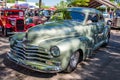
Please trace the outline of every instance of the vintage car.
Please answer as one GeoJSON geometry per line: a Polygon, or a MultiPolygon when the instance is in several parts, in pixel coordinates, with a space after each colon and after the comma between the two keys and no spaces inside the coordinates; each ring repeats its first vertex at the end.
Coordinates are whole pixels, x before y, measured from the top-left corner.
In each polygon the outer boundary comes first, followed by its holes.
{"type": "MultiPolygon", "coordinates": [[[[44,24],[47,20],[47,18],[43,16],[34,16],[32,17],[28,17],[25,22],[26,24],[27,25],[27,23],[29,27],[30,25],[34,26],[40,24],[44,24]]],[[[27,26],[26,26],[26,27],[27,27],[27,26]]]]}
{"type": "Polygon", "coordinates": [[[120,9],[116,9],[116,10],[112,16],[113,17],[106,22],[113,28],[120,28],[120,9]]]}
{"type": "MultiPolygon", "coordinates": [[[[48,10],[41,10],[40,10],[38,15],[38,13],[35,15],[30,16],[30,15],[27,17],[26,22],[28,24],[38,25],[39,24],[44,24],[45,22],[49,20],[49,19],[52,14],[51,15],[52,11],[48,10]]],[[[30,13],[30,12],[29,11],[29,13],[30,13]]]]}
{"type": "Polygon", "coordinates": [[[24,12],[25,11],[18,9],[1,9],[0,12],[0,27],[2,30],[2,34],[5,36],[9,36],[7,35],[12,34],[16,32],[22,32],[26,31],[30,26],[31,28],[31,24],[29,25],[28,23],[27,25],[23,23],[25,23],[24,19],[25,21],[24,12]]]}
{"type": "Polygon", "coordinates": [[[56,11],[49,21],[44,24],[41,24],[31,28],[24,33],[20,33],[16,34],[9,38],[10,44],[10,51],[7,55],[8,59],[20,65],[33,70],[48,73],[54,73],[63,71],[68,72],[72,72],[76,68],[78,63],[92,55],[93,51],[100,47],[101,46],[105,46],[108,44],[110,36],[110,26],[105,24],[105,22],[102,14],[100,11],[90,8],[72,7],[70,8],[59,10],[56,11]]]}

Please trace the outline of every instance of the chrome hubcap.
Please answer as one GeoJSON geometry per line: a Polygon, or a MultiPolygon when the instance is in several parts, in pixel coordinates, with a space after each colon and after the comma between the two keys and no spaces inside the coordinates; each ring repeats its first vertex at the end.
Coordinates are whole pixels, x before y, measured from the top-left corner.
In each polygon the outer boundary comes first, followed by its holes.
{"type": "Polygon", "coordinates": [[[77,64],[79,59],[79,52],[74,53],[71,57],[71,61],[70,62],[71,67],[76,67],[77,64]]]}

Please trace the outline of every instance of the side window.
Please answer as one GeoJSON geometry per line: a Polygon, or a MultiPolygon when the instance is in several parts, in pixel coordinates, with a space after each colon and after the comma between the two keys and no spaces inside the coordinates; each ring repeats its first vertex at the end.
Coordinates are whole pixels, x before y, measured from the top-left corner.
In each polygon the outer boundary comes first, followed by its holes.
{"type": "Polygon", "coordinates": [[[92,22],[98,22],[98,14],[95,13],[91,15],[91,18],[92,22]]]}
{"type": "Polygon", "coordinates": [[[102,16],[100,13],[99,18],[99,20],[103,22],[104,20],[103,14],[102,16]]]}
{"type": "Polygon", "coordinates": [[[92,23],[98,22],[99,16],[98,18],[98,14],[94,13],[90,13],[88,16],[87,20],[87,24],[92,23]]]}

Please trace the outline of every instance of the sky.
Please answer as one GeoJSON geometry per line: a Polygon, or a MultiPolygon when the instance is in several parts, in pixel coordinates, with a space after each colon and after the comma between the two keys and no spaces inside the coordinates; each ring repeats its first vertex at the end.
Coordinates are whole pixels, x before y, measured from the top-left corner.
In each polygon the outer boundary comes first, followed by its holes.
{"type": "MultiPolygon", "coordinates": [[[[53,6],[60,2],[62,0],[42,0],[43,3],[47,6],[53,6]]],[[[27,0],[27,2],[39,2],[39,0],[27,0]]],[[[63,0],[65,1],[67,0],[63,0]]]]}

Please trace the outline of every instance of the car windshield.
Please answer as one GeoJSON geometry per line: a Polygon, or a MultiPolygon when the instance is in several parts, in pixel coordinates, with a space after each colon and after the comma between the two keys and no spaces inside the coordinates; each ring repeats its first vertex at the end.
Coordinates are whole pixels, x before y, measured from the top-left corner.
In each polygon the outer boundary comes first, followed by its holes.
{"type": "Polygon", "coordinates": [[[14,15],[23,16],[23,12],[21,11],[22,12],[10,11],[6,11],[6,14],[4,15],[9,16],[14,15]]]}
{"type": "Polygon", "coordinates": [[[58,11],[60,12],[56,12],[52,15],[51,20],[75,20],[80,22],[84,21],[85,17],[85,14],[81,12],[69,11],[58,11]]]}

